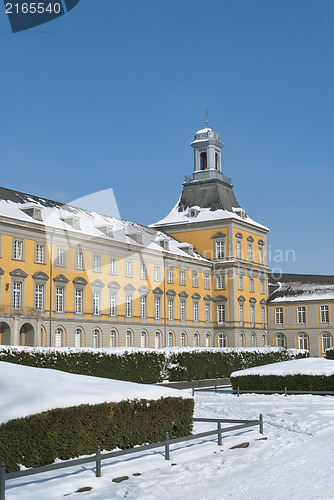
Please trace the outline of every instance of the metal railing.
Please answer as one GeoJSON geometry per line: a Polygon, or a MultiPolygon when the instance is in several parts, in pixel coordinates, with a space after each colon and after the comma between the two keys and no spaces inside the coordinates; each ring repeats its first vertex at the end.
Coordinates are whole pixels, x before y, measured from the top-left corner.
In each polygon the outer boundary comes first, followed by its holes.
{"type": "Polygon", "coordinates": [[[247,394],[245,393],[252,394],[281,394],[286,396],[291,395],[301,395],[305,394],[314,395],[334,395],[334,391],[306,391],[288,390],[285,386],[284,390],[250,390],[252,389],[246,390],[241,390],[237,385],[237,389],[233,389],[233,393],[240,397],[240,394],[247,394]]]}
{"type": "Polygon", "coordinates": [[[153,449],[157,448],[164,447],[165,460],[170,460],[170,445],[211,436],[217,435],[217,442],[218,446],[222,446],[222,434],[228,432],[247,428],[259,425],[259,432],[263,435],[263,417],[261,413],[258,420],[212,419],[214,418],[194,418],[193,422],[208,422],[217,424],[217,429],[212,430],[173,439],[169,439],[169,433],[165,431],[165,440],[160,442],[149,444],[128,449],[111,452],[101,453],[101,448],[97,445],[96,453],[88,457],[75,459],[69,461],[47,465],[15,472],[7,473],[5,463],[0,464],[0,500],[5,500],[5,491],[6,481],[12,479],[24,477],[75,466],[95,462],[95,474],[97,478],[102,476],[101,466],[103,460],[115,458],[126,455],[153,449]],[[239,425],[222,428],[221,423],[235,423],[239,425]]]}

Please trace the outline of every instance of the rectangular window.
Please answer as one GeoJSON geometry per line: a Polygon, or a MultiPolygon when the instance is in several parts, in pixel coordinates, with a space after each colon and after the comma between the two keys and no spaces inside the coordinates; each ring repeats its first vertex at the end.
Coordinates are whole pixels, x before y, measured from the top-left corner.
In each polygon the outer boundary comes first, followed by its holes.
{"type": "Polygon", "coordinates": [[[239,274],[238,277],[238,288],[239,290],[243,290],[243,276],[239,274]]]}
{"type": "Polygon", "coordinates": [[[154,300],[154,309],[155,319],[158,320],[160,319],[160,312],[161,306],[160,308],[161,301],[160,297],[155,297],[154,300]]]}
{"type": "Polygon", "coordinates": [[[321,305],[320,307],[321,323],[329,323],[329,306],[327,305],[321,305]]]}
{"type": "Polygon", "coordinates": [[[117,258],[110,257],[109,266],[109,273],[112,275],[117,275],[118,273],[118,262],[117,258]]]}
{"type": "Polygon", "coordinates": [[[253,262],[253,243],[249,242],[248,245],[248,260],[249,262],[253,262]]]}
{"type": "Polygon", "coordinates": [[[304,306],[298,306],[297,309],[297,320],[298,324],[305,324],[306,322],[306,307],[304,306]]]}
{"type": "Polygon", "coordinates": [[[204,278],[204,288],[208,290],[210,289],[210,275],[205,275],[204,278]]]}
{"type": "Polygon", "coordinates": [[[225,257],[225,242],[223,241],[216,241],[216,258],[220,259],[225,257]]]}
{"type": "Polygon", "coordinates": [[[249,280],[249,290],[250,292],[254,292],[254,279],[250,277],[249,280]]]}
{"type": "Polygon", "coordinates": [[[97,254],[94,254],[93,257],[93,271],[96,272],[101,272],[102,270],[102,262],[101,255],[97,254]]]}
{"type": "Polygon", "coordinates": [[[147,298],[144,294],[144,296],[141,296],[140,301],[140,317],[143,318],[141,319],[146,318],[146,310],[147,302],[147,298]]]}
{"type": "Polygon", "coordinates": [[[64,288],[62,287],[56,287],[56,312],[59,313],[63,313],[64,311],[64,288]]]}
{"type": "Polygon", "coordinates": [[[75,260],[75,268],[78,270],[84,270],[84,255],[83,251],[79,250],[76,251],[75,260]]]}
{"type": "Polygon", "coordinates": [[[262,245],[258,247],[258,254],[259,264],[263,264],[264,262],[264,256],[263,247],[262,245]]]}
{"type": "Polygon", "coordinates": [[[21,308],[22,300],[22,283],[20,282],[13,282],[13,308],[15,309],[19,309],[21,308]]]}
{"type": "Polygon", "coordinates": [[[185,300],[180,300],[180,319],[181,321],[185,321],[186,319],[186,304],[185,300]]]}
{"type": "Polygon", "coordinates": [[[216,278],[216,290],[225,289],[225,276],[223,275],[217,275],[216,278]]]}
{"type": "Polygon", "coordinates": [[[180,272],[179,278],[180,282],[181,287],[186,285],[186,271],[181,269],[180,272]]]}
{"type": "Polygon", "coordinates": [[[226,311],[225,304],[218,304],[217,307],[217,320],[218,324],[224,324],[226,320],[226,311]]]}
{"type": "Polygon", "coordinates": [[[127,317],[131,317],[132,315],[132,296],[130,295],[126,295],[125,300],[125,316],[127,317]]]}
{"type": "Polygon", "coordinates": [[[243,303],[240,303],[239,306],[239,326],[243,326],[244,324],[244,307],[243,303]]]}
{"type": "Polygon", "coordinates": [[[210,322],[211,313],[210,308],[210,303],[206,302],[205,305],[205,322],[208,323],[210,322]]]}
{"type": "Polygon", "coordinates": [[[64,267],[65,265],[65,249],[63,248],[59,248],[59,246],[56,250],[56,260],[55,265],[57,266],[64,267]]]}
{"type": "Polygon", "coordinates": [[[160,266],[154,266],[154,281],[159,282],[161,282],[161,270],[160,266]]]}
{"type": "Polygon", "coordinates": [[[236,255],[237,259],[242,259],[242,244],[241,240],[237,239],[236,242],[236,255]]]}
{"type": "Polygon", "coordinates": [[[13,243],[13,259],[19,260],[23,260],[23,240],[19,240],[15,239],[13,243]]]}
{"type": "Polygon", "coordinates": [[[75,289],[75,313],[78,314],[82,314],[83,312],[83,289],[75,289]]]}
{"type": "Polygon", "coordinates": [[[167,283],[172,284],[174,283],[174,268],[170,267],[167,270],[167,283]]]}
{"type": "Polygon", "coordinates": [[[275,324],[283,324],[283,307],[276,307],[275,310],[275,324]]]}
{"type": "Polygon", "coordinates": [[[140,264],[140,279],[146,280],[147,275],[146,270],[146,265],[144,264],[140,264]]]}
{"type": "Polygon", "coordinates": [[[194,271],[193,270],[192,277],[192,286],[197,288],[198,286],[198,272],[194,271]]]}
{"type": "Polygon", "coordinates": [[[42,311],[43,310],[44,294],[44,285],[38,284],[35,288],[35,309],[42,311]]]}
{"type": "Polygon", "coordinates": [[[260,280],[260,292],[261,294],[265,294],[265,282],[264,280],[260,280]]]}
{"type": "Polygon", "coordinates": [[[261,306],[261,322],[262,328],[265,328],[266,324],[266,310],[264,306],[261,306]]]}
{"type": "Polygon", "coordinates": [[[101,292],[99,291],[94,291],[93,294],[93,314],[96,315],[100,315],[101,310],[100,306],[101,298],[101,292]]]}
{"type": "Polygon", "coordinates": [[[114,317],[116,316],[117,300],[117,294],[114,292],[110,292],[109,297],[109,314],[114,317]]]}
{"type": "Polygon", "coordinates": [[[167,305],[168,319],[169,320],[173,320],[174,318],[174,300],[172,299],[168,299],[167,305]]]}
{"type": "Polygon", "coordinates": [[[45,245],[40,243],[36,243],[35,248],[35,262],[43,264],[45,261],[45,245]]]}
{"type": "Polygon", "coordinates": [[[251,327],[254,327],[255,325],[255,307],[252,303],[250,306],[250,319],[251,327]]]}
{"type": "Polygon", "coordinates": [[[194,322],[198,322],[199,314],[198,315],[199,311],[199,305],[197,301],[194,301],[193,304],[193,320],[194,322]]]}
{"type": "Polygon", "coordinates": [[[126,260],[125,263],[125,276],[128,277],[132,277],[133,275],[133,266],[132,261],[128,260],[126,260]]]}

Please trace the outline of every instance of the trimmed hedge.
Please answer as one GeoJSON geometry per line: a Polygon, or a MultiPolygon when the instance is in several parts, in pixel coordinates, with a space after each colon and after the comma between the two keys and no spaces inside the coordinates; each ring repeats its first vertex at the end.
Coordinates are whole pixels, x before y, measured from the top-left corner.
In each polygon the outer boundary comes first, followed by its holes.
{"type": "Polygon", "coordinates": [[[157,383],[163,380],[176,381],[185,381],[215,378],[228,377],[234,371],[266,364],[289,360],[293,357],[307,356],[307,352],[280,348],[188,348],[161,350],[132,350],[124,352],[116,352],[111,350],[78,348],[57,349],[51,348],[27,348],[1,347],[0,352],[0,361],[3,361],[41,368],[51,368],[72,373],[143,383],[157,383]]]}
{"type": "Polygon", "coordinates": [[[294,391],[334,391],[334,375],[328,376],[319,376],[300,374],[288,375],[283,376],[273,375],[247,375],[231,377],[232,386],[235,391],[239,385],[240,390],[259,391],[263,390],[278,391],[284,391],[285,387],[289,390],[294,391]]]}
{"type": "Polygon", "coordinates": [[[143,444],[163,441],[167,430],[171,438],[184,436],[191,434],[194,402],[190,399],[168,397],[157,400],[143,400],[123,401],[116,403],[106,403],[95,405],[86,405],[52,410],[20,419],[15,419],[0,425],[0,463],[5,461],[7,472],[12,472],[20,469],[20,463],[28,468],[42,466],[52,463],[57,459],[66,460],[83,455],[90,455],[96,453],[96,445],[100,445],[101,449],[112,450],[116,448],[124,449],[143,444]]]}
{"type": "Polygon", "coordinates": [[[331,348],[326,349],[325,356],[326,359],[334,360],[334,349],[333,347],[331,348]]]}

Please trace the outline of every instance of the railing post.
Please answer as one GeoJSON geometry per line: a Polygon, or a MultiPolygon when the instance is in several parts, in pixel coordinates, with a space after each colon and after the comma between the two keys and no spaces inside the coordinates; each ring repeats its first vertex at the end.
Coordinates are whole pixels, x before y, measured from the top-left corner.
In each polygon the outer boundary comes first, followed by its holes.
{"type": "Polygon", "coordinates": [[[263,434],[263,416],[264,415],[260,414],[259,419],[260,423],[259,424],[259,430],[260,434],[264,435],[263,434]]]}
{"type": "Polygon", "coordinates": [[[192,387],[192,395],[194,398],[194,391],[195,393],[194,387],[192,387]]]}
{"type": "Polygon", "coordinates": [[[96,477],[100,477],[102,476],[101,469],[101,450],[100,446],[97,446],[96,453],[96,477]]]}
{"type": "Polygon", "coordinates": [[[218,422],[218,430],[217,428],[218,434],[218,446],[222,446],[222,441],[221,428],[221,424],[222,423],[218,422]]]}
{"type": "Polygon", "coordinates": [[[217,385],[215,383],[215,391],[214,391],[216,394],[217,390],[217,385]]]}
{"type": "Polygon", "coordinates": [[[6,474],[6,470],[5,463],[1,463],[0,468],[0,500],[5,500],[5,486],[6,474]]]}
{"type": "Polygon", "coordinates": [[[169,442],[169,434],[166,430],[165,435],[165,460],[170,460],[169,442]]]}
{"type": "Polygon", "coordinates": [[[237,388],[237,396],[240,396],[239,387],[238,385],[237,388]]]}
{"type": "Polygon", "coordinates": [[[287,388],[285,386],[285,398],[287,395],[287,388]]]}

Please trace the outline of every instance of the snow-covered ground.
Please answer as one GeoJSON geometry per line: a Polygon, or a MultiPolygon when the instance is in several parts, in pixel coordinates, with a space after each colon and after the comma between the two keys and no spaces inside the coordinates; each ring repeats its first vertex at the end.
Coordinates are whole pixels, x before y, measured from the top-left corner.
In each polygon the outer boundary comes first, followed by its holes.
{"type": "MultiPolygon", "coordinates": [[[[84,500],[137,499],[155,500],[170,499],[238,499],[257,500],[297,498],[302,499],[334,499],[334,476],[332,472],[333,442],[331,434],[334,429],[334,397],[303,395],[298,396],[268,395],[236,395],[220,393],[195,392],[196,417],[255,419],[262,412],[264,419],[264,434],[268,440],[255,440],[261,437],[256,427],[227,437],[223,435],[223,446],[219,447],[214,439],[197,444],[190,442],[176,445],[171,448],[171,462],[164,461],[163,450],[157,450],[103,462],[101,478],[94,478],[94,464],[66,469],[7,482],[7,500],[43,500],[60,499],[67,495],[84,500]],[[124,475],[130,476],[128,480],[117,484],[111,480],[124,475]],[[230,449],[232,445],[250,442],[247,448],[230,449]],[[78,488],[91,487],[90,492],[74,493],[78,488]]],[[[211,428],[211,424],[196,424],[195,430],[200,431],[211,428]]]]}
{"type": "Polygon", "coordinates": [[[128,399],[159,399],[163,397],[190,397],[186,392],[169,388],[89,376],[72,374],[56,370],[36,368],[4,362],[0,362],[0,424],[12,419],[26,416],[52,409],[83,404],[96,404],[106,402],[116,402],[128,399]]]}
{"type": "Polygon", "coordinates": [[[280,376],[301,374],[308,375],[329,376],[334,374],[334,360],[329,360],[322,358],[306,358],[300,359],[292,360],[254,367],[242,370],[236,371],[231,374],[231,377],[234,377],[248,375],[275,375],[280,376]]]}

